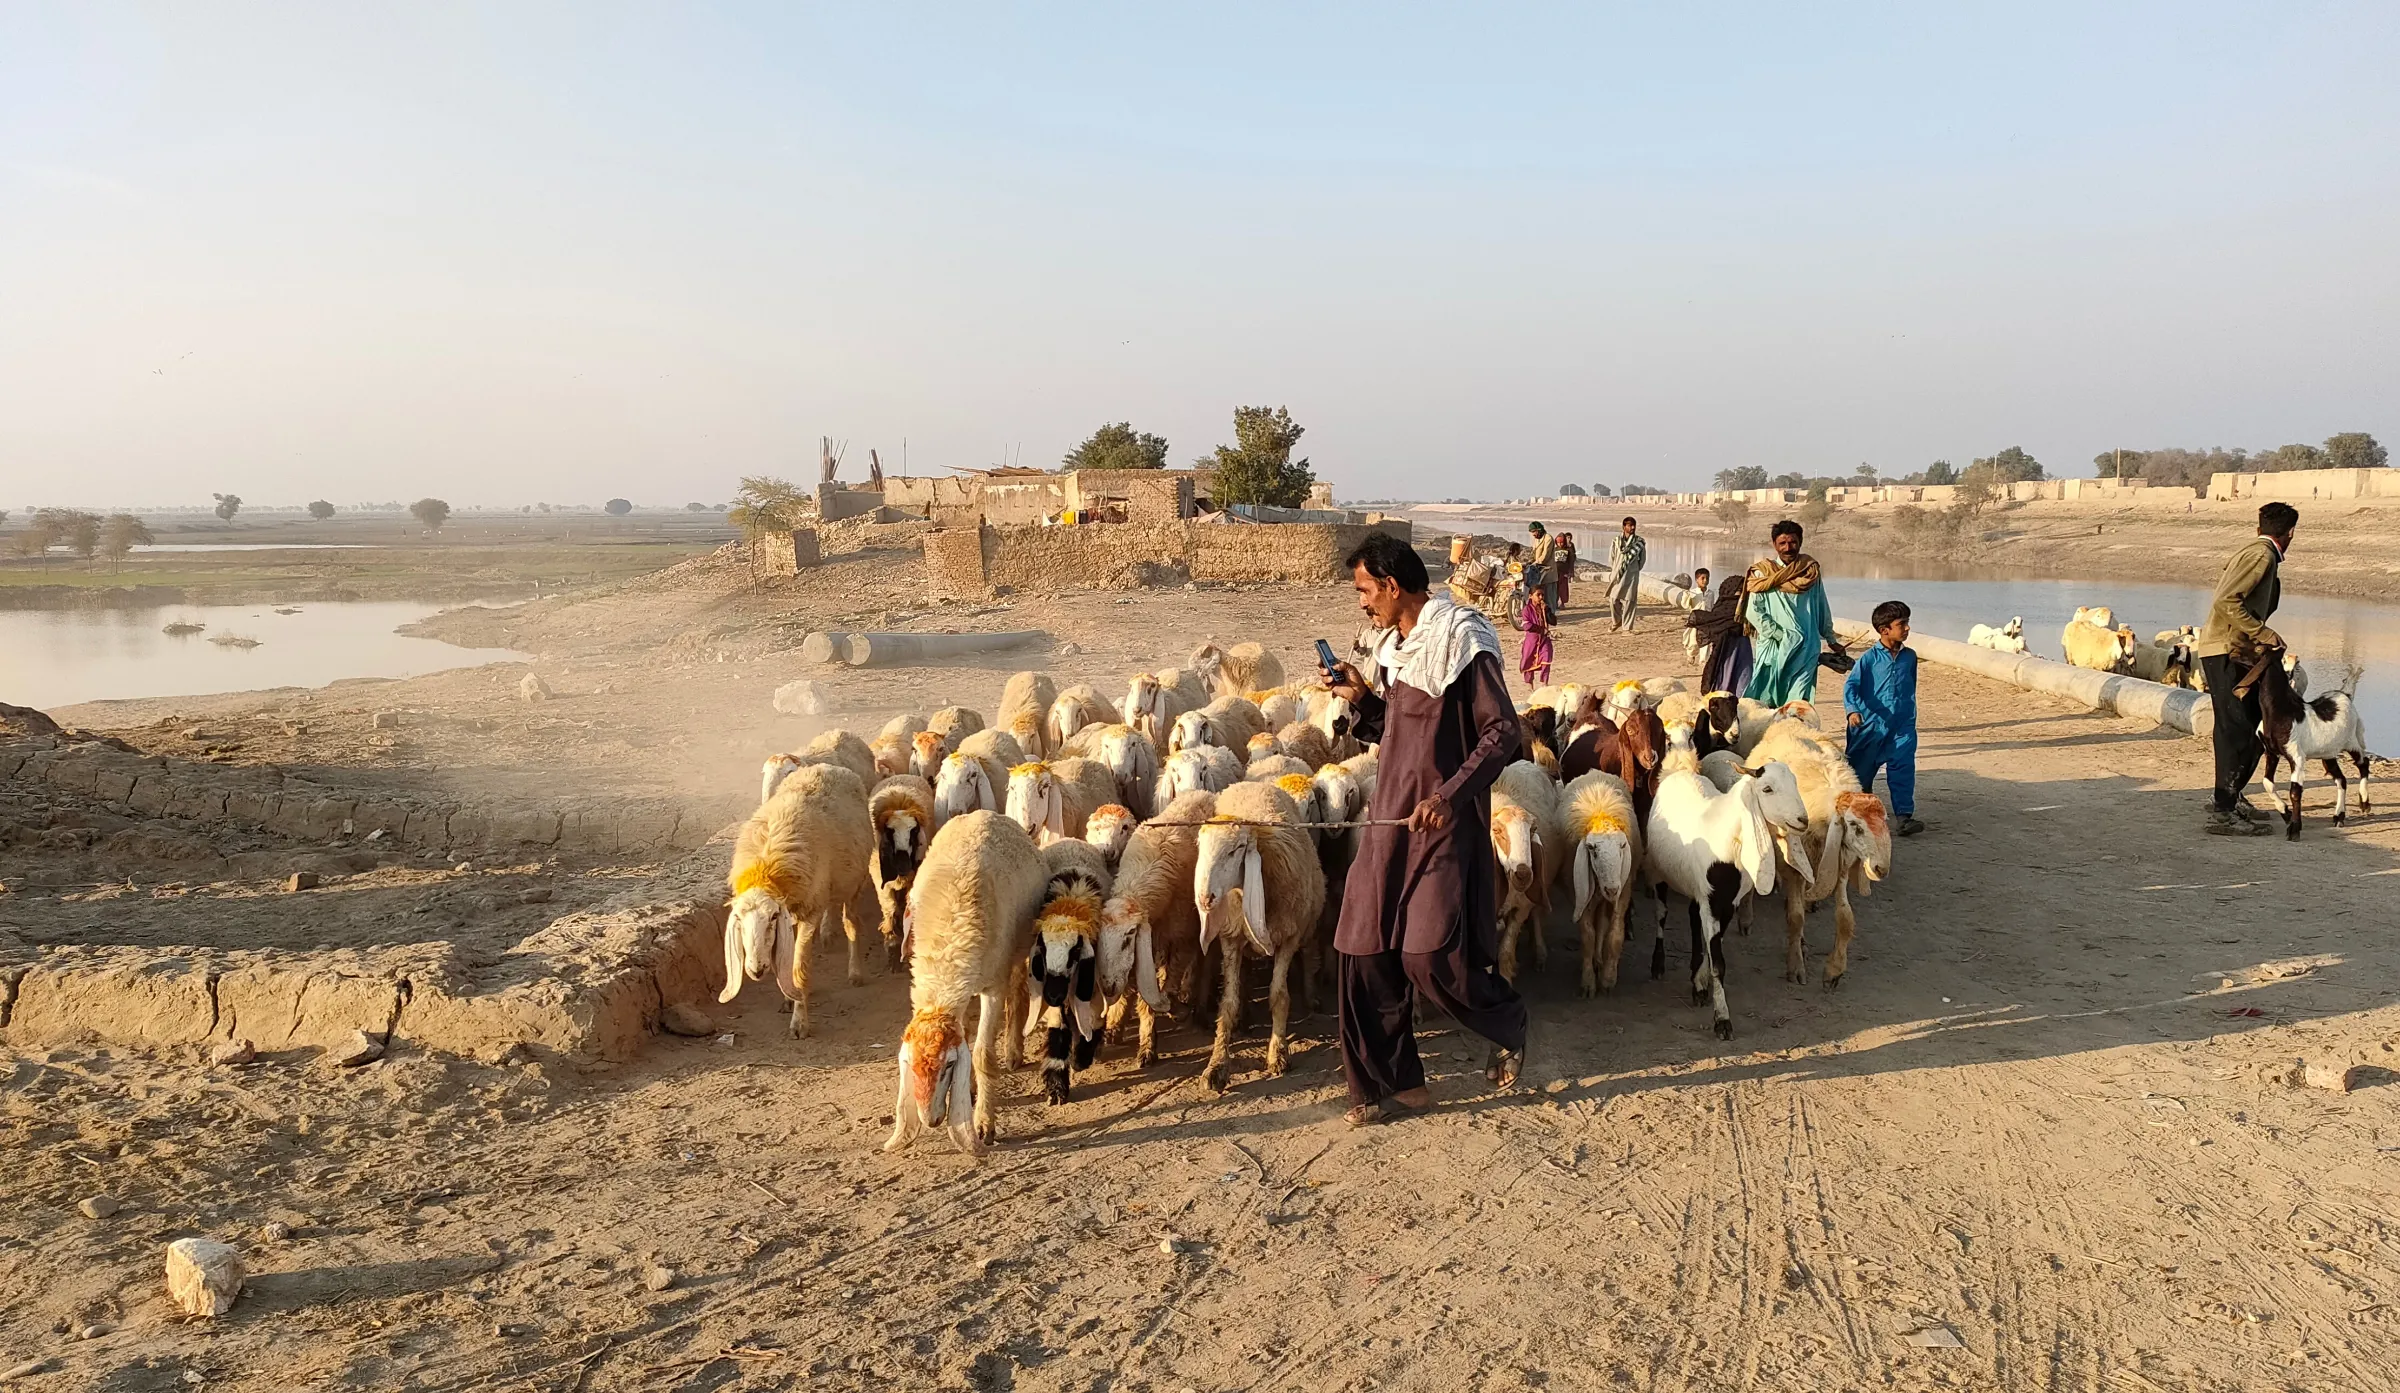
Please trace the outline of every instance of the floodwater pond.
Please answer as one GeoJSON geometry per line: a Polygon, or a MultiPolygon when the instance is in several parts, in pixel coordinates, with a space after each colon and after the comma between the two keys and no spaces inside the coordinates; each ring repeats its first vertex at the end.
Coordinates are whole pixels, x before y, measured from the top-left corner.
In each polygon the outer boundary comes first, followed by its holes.
{"type": "Polygon", "coordinates": [[[521,659],[524,655],[501,649],[471,649],[394,632],[399,627],[456,605],[419,602],[354,601],[235,605],[177,605],[146,609],[82,608],[0,610],[0,700],[47,710],[92,700],[214,694],[285,686],[316,687],[347,677],[395,678],[521,659]],[[174,623],[198,623],[199,631],[173,636],[162,631],[174,623]],[[217,637],[256,639],[256,647],[215,643],[217,637]]]}

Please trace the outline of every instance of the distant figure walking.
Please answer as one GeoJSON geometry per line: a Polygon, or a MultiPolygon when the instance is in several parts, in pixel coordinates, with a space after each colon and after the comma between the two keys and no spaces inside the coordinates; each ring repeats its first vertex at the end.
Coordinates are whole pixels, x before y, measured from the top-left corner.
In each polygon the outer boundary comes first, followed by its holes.
{"type": "Polygon", "coordinates": [[[1744,577],[1730,575],[1720,584],[1714,604],[1691,615],[1686,624],[1697,634],[1702,653],[1700,665],[1703,694],[1723,692],[1739,695],[1747,689],[1753,669],[1753,645],[1744,617],[1744,577]]]}
{"type": "Polygon", "coordinates": [[[1746,616],[1756,636],[1756,668],[1744,694],[1769,706],[1781,706],[1794,700],[1813,699],[1818,653],[1824,648],[1846,653],[1835,631],[1818,561],[1802,552],[1803,528],[1788,518],[1775,523],[1770,532],[1776,558],[1753,564],[1743,584],[1748,596],[1746,616]]]}
{"type": "Polygon", "coordinates": [[[2221,574],[2195,646],[2205,676],[2211,705],[2214,764],[2213,806],[2204,830],[2217,835],[2260,835],[2270,830],[2242,794],[2261,759],[2259,699],[2244,676],[2284,646],[2282,638],[2264,623],[2278,608],[2280,596],[2279,564],[2287,552],[2299,515],[2288,503],[2270,502],[2259,508],[2257,534],[2228,560],[2221,574]]]}
{"type": "Polygon", "coordinates": [[[1622,518],[1622,531],[1614,546],[1614,568],[1610,589],[1611,632],[1630,631],[1634,628],[1640,599],[1640,576],[1646,560],[1646,541],[1638,533],[1637,521],[1632,515],[1622,518]]]}
{"type": "Polygon", "coordinates": [[[1574,535],[1570,533],[1561,533],[1558,540],[1557,553],[1557,600],[1560,613],[1570,602],[1570,590],[1578,558],[1574,535]]]}
{"type": "Polygon", "coordinates": [[[1532,541],[1527,573],[1529,592],[1539,590],[1543,595],[1551,613],[1555,614],[1558,603],[1555,562],[1557,549],[1557,539],[1547,533],[1543,523],[1534,520],[1527,529],[1532,541]]]}

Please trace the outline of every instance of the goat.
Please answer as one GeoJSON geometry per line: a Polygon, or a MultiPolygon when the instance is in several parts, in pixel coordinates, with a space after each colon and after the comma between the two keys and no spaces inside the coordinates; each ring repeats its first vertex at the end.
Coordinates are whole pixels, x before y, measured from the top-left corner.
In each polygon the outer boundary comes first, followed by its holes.
{"type": "Polygon", "coordinates": [[[869,796],[868,811],[875,833],[873,878],[880,906],[880,929],[886,942],[888,966],[895,972],[902,966],[899,946],[907,891],[937,825],[934,789],[924,778],[909,774],[896,774],[879,781],[869,796]]]}
{"type": "Polygon", "coordinates": [[[847,769],[834,765],[811,765],[795,770],[739,829],[728,875],[730,897],[723,942],[727,979],[719,995],[720,1004],[734,1001],[744,982],[772,974],[784,996],[793,1003],[791,1029],[795,1037],[808,1034],[808,974],[817,936],[841,916],[850,942],[849,979],[853,985],[864,984],[859,941],[870,920],[873,841],[865,784],[847,769]]]}
{"type": "Polygon", "coordinates": [[[1521,760],[1505,765],[1491,791],[1489,834],[1501,882],[1498,915],[1500,935],[1497,971],[1513,983],[1517,974],[1519,938],[1530,924],[1533,954],[1537,966],[1547,964],[1545,922],[1549,915],[1551,886],[1561,865],[1565,845],[1560,825],[1557,784],[1535,764],[1521,760]]]}
{"type": "Polygon", "coordinates": [[[1199,913],[1191,890],[1197,854],[1198,826],[1216,814],[1215,793],[1190,792],[1166,805],[1157,822],[1135,828],[1118,861],[1112,891],[1103,908],[1098,939],[1098,991],[1110,1005],[1110,1025],[1121,1020],[1130,990],[1139,1008],[1140,1032],[1135,1061],[1139,1068],[1155,1061],[1155,1017],[1167,1008],[1168,993],[1161,972],[1186,1000],[1202,962],[1199,913]]]}
{"type": "Polygon", "coordinates": [[[1970,645],[1998,652],[2021,654],[2027,651],[2023,636],[2023,616],[2014,616],[2004,625],[1997,627],[1979,623],[1970,628],[1968,639],[1970,645]]]}
{"type": "Polygon", "coordinates": [[[902,714],[889,721],[870,744],[870,751],[877,777],[911,772],[911,759],[914,747],[914,737],[927,729],[925,718],[912,714],[902,714]]]}
{"type": "Polygon", "coordinates": [[[1031,671],[1019,671],[1006,680],[992,727],[1006,732],[1016,739],[1026,757],[1040,760],[1052,752],[1045,742],[1045,724],[1049,709],[1058,696],[1055,684],[1047,674],[1031,671]]]}
{"type": "Polygon", "coordinates": [[[1271,1030],[1264,1065],[1269,1076],[1281,1076],[1286,1066],[1290,963],[1318,922],[1325,894],[1323,873],[1308,833],[1298,825],[1298,808],[1289,795],[1273,784],[1241,783],[1218,796],[1215,814],[1199,831],[1192,890],[1201,925],[1201,948],[1220,943],[1223,973],[1214,1045],[1201,1077],[1204,1086],[1220,1094],[1228,1085],[1230,1043],[1241,1013],[1243,960],[1252,951],[1273,960],[1270,993],[1271,1030]]]}
{"type": "Polygon", "coordinates": [[[1244,642],[1221,648],[1213,639],[1196,648],[1187,664],[1206,690],[1218,697],[1236,695],[1248,691],[1281,687],[1284,683],[1284,673],[1280,661],[1256,642],[1244,642]]]}
{"type": "Polygon", "coordinates": [[[991,757],[960,752],[946,757],[935,782],[935,816],[937,829],[959,815],[973,811],[1000,811],[1004,808],[1008,781],[1007,769],[991,757]]]}
{"type": "Polygon", "coordinates": [[[1601,716],[1594,727],[1576,738],[1561,757],[1561,777],[1568,783],[1596,769],[1616,774],[1630,788],[1639,817],[1646,818],[1658,784],[1661,759],[1668,745],[1667,730],[1653,710],[1636,709],[1620,725],[1601,716]]]}
{"type": "Polygon", "coordinates": [[[1588,998],[1615,989],[1638,867],[1644,858],[1643,830],[1626,783],[1614,774],[1595,770],[1566,785],[1560,800],[1562,836],[1571,867],[1573,917],[1580,930],[1582,954],[1581,994],[1588,998]]]}
{"type": "Polygon", "coordinates": [[[1100,852],[1081,840],[1063,839],[1041,848],[1047,874],[1046,900],[1035,921],[1028,976],[1028,1027],[1047,1032],[1043,1069],[1046,1100],[1055,1106],[1068,1102],[1073,1070],[1091,1066],[1101,1034],[1097,995],[1097,940],[1100,916],[1113,879],[1100,852]]]}
{"type": "Polygon", "coordinates": [[[1868,896],[1870,884],[1888,877],[1892,864],[1893,838],[1888,813],[1881,800],[1863,791],[1844,754],[1816,733],[1796,724],[1777,727],[1754,753],[1754,759],[1779,760],[1792,770],[1807,813],[1807,825],[1791,848],[1810,870],[1804,875],[1787,862],[1777,873],[1784,895],[1787,981],[1805,982],[1805,916],[1811,904],[1830,898],[1835,902],[1836,944],[1824,964],[1823,981],[1828,990],[1839,986],[1846,972],[1848,949],[1857,927],[1849,895],[1868,896]]]}
{"type": "MultiPolygon", "coordinates": [[[[1717,1038],[1731,1039],[1732,1022],[1724,991],[1723,933],[1744,897],[1763,893],[1777,877],[1778,853],[1775,831],[1805,828],[1807,813],[1789,768],[1770,762],[1763,769],[1740,779],[1730,791],[1719,793],[1698,770],[1677,768],[1663,775],[1645,824],[1645,874],[1653,886],[1675,890],[1690,902],[1694,1000],[1710,1002],[1717,1038]]],[[[1651,975],[1664,972],[1665,902],[1663,892],[1651,975]]]]}
{"type": "Polygon", "coordinates": [[[1009,770],[1005,806],[1006,813],[1043,846],[1062,838],[1082,838],[1092,811],[1117,799],[1116,778],[1106,767],[1093,760],[1069,757],[1050,762],[1030,761],[1009,770]]]}
{"type": "Polygon", "coordinates": [[[1061,692],[1048,707],[1044,733],[1045,749],[1052,754],[1066,753],[1065,746],[1075,735],[1089,726],[1117,724],[1120,719],[1118,712],[1096,689],[1087,684],[1076,684],[1061,692]]]}
{"type": "Polygon", "coordinates": [[[996,812],[976,811],[952,819],[934,836],[908,897],[906,920],[912,972],[910,1020],[901,1038],[894,1130],[883,1149],[898,1150],[927,1128],[945,1123],[959,1150],[976,1155],[996,1136],[995,1093],[1005,1069],[1016,1065],[1021,1033],[1011,1018],[1023,1000],[1022,977],[1028,972],[1034,922],[1046,899],[1047,866],[1025,831],[996,812]],[[972,1002],[978,1005],[971,1074],[963,1058],[966,1011],[972,1002]]]}
{"type": "Polygon", "coordinates": [[[961,706],[949,706],[936,711],[927,723],[927,730],[942,737],[945,743],[953,748],[966,737],[984,729],[986,725],[985,718],[978,712],[961,706]]]}
{"type": "Polygon", "coordinates": [[[2260,777],[2270,801],[2277,801],[2273,778],[2279,759],[2290,764],[2288,803],[2283,803],[2287,839],[2296,839],[2301,831],[2303,794],[2302,773],[2304,761],[2316,759],[2337,783],[2335,826],[2346,823],[2350,804],[2349,788],[2337,758],[2347,753],[2355,765],[2358,779],[2357,806],[2362,814],[2370,811],[2369,778],[2371,759],[2366,749],[2363,724],[2348,686],[2314,699],[2304,699],[2281,662],[2265,663],[2256,682],[2261,717],[2260,734],[2265,753],[2260,777]]]}

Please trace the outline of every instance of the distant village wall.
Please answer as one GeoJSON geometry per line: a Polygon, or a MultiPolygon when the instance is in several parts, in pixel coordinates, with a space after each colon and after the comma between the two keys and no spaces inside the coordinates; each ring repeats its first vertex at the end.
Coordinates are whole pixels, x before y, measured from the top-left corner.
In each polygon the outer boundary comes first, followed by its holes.
{"type": "Polygon", "coordinates": [[[1342,578],[1341,559],[1375,530],[1411,539],[1410,525],[1400,519],[1372,524],[1247,525],[1188,521],[1169,523],[1092,524],[1073,526],[956,528],[929,534],[922,540],[929,580],[936,595],[952,598],[980,596],[1000,587],[1029,592],[1184,583],[1188,581],[1275,581],[1330,582],[1342,578]]]}

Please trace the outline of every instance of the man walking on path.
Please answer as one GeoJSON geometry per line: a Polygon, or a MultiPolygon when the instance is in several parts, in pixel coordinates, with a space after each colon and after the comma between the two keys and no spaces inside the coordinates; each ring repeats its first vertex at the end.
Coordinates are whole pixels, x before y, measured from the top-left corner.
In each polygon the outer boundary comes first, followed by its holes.
{"type": "Polygon", "coordinates": [[[1818,561],[1802,552],[1803,531],[1799,523],[1787,519],[1776,522],[1770,532],[1776,558],[1753,564],[1745,581],[1747,619],[1756,636],[1754,672],[1743,695],[1777,708],[1794,700],[1813,699],[1818,654],[1824,646],[1844,652],[1834,627],[1818,561]]]}
{"type": "Polygon", "coordinates": [[[1420,996],[1493,1044],[1485,1076],[1501,1090],[1513,1086],[1522,1069],[1528,1023],[1524,1003],[1497,971],[1496,864],[1490,841],[1490,788],[1521,747],[1520,724],[1506,688],[1497,635],[1482,613],[1429,591],[1424,565],[1406,541],[1380,533],[1369,536],[1347,559],[1362,608],[1385,637],[1363,674],[1346,662],[1324,672],[1326,683],[1358,710],[1354,734],[1380,746],[1378,782],[1366,816],[1369,820],[1406,819],[1407,826],[1364,828],[1333,939],[1338,956],[1339,1038],[1352,1106],[1344,1118],[1354,1128],[1422,1111],[1431,1103],[1414,1037],[1416,1003],[1420,996]]]}
{"type": "Polygon", "coordinates": [[[2194,650],[2201,662],[2211,704],[2214,765],[2213,806],[2204,830],[2217,835],[2260,835],[2269,830],[2243,795],[2261,757],[2259,704],[2254,688],[2241,684],[2255,663],[2280,657],[2283,639],[2264,622],[2276,611],[2280,597],[2279,569],[2299,517],[2289,504],[2271,501],[2259,509],[2257,534],[2228,560],[2219,578],[2194,650]]]}
{"type": "Polygon", "coordinates": [[[1536,521],[1528,524],[1528,532],[1532,539],[1528,569],[1528,590],[1540,589],[1551,614],[1556,614],[1558,606],[1556,578],[1557,540],[1548,534],[1542,522],[1536,521]]]}
{"type": "Polygon", "coordinates": [[[1620,536],[1614,547],[1614,569],[1610,590],[1611,632],[1632,632],[1640,600],[1640,575],[1646,560],[1646,540],[1638,535],[1636,518],[1627,516],[1622,519],[1620,536]]]}

